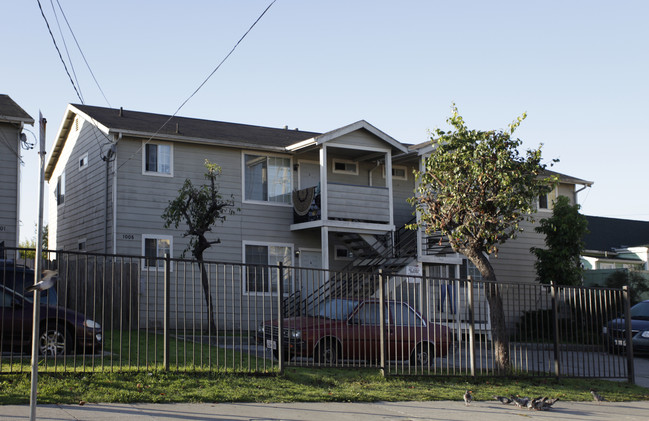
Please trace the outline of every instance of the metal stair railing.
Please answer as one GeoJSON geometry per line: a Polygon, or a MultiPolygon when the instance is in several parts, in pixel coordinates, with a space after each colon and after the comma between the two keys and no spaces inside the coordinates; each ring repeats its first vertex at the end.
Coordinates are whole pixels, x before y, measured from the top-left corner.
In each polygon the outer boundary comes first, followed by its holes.
{"type": "MultiPolygon", "coordinates": [[[[326,296],[339,297],[343,295],[372,295],[375,291],[377,286],[367,280],[363,275],[373,274],[380,268],[385,268],[390,272],[394,272],[405,266],[411,259],[417,255],[417,230],[406,230],[406,225],[414,223],[414,218],[397,230],[392,238],[389,238],[388,245],[383,253],[369,257],[356,259],[348,264],[340,271],[332,276],[318,288],[302,299],[300,291],[296,291],[283,301],[282,311],[285,317],[303,314],[309,306],[326,296]],[[391,241],[393,237],[396,241],[391,241]]],[[[376,242],[383,244],[380,238],[376,242]]],[[[371,248],[377,250],[374,243],[371,248]]]]}

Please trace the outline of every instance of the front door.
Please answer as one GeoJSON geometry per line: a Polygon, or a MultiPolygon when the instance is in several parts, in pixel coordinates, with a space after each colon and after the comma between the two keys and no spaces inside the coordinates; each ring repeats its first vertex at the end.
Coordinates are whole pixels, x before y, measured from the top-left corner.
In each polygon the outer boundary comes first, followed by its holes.
{"type": "Polygon", "coordinates": [[[322,267],[322,254],[320,250],[300,250],[299,264],[300,268],[300,276],[299,285],[301,289],[303,298],[305,298],[322,285],[324,277],[324,273],[320,270],[322,267]]]}
{"type": "Polygon", "coordinates": [[[320,182],[320,167],[319,163],[310,161],[299,161],[299,177],[300,175],[299,183],[300,189],[318,186],[320,182]]]}

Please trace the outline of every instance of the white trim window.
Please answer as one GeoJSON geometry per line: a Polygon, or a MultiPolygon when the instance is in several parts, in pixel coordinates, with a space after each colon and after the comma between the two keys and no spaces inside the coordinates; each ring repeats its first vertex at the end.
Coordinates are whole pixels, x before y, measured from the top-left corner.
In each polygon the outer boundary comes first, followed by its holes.
{"type": "Polygon", "coordinates": [[[58,206],[62,205],[64,204],[65,196],[65,172],[63,172],[57,179],[57,183],[55,193],[56,201],[58,206]]]}
{"type": "MultiPolygon", "coordinates": [[[[293,246],[290,244],[268,243],[255,243],[243,242],[244,267],[243,288],[245,293],[250,294],[277,294],[279,270],[277,267],[280,261],[284,266],[292,266],[293,256],[293,246]]],[[[291,270],[284,270],[283,282],[284,294],[289,294],[292,289],[292,282],[291,270]]]]}
{"type": "Polygon", "coordinates": [[[245,153],[243,155],[244,201],[261,202],[288,205],[292,204],[292,170],[291,159],[286,157],[259,155],[245,153]]]}
{"type": "Polygon", "coordinates": [[[79,167],[78,165],[79,171],[86,169],[88,166],[88,153],[86,153],[80,157],[79,160],[79,167]]]}
{"type": "Polygon", "coordinates": [[[162,270],[164,267],[164,259],[165,254],[172,255],[173,245],[173,237],[166,235],[144,234],[142,236],[142,255],[144,258],[142,261],[142,266],[143,270],[162,270]]]}
{"type": "Polygon", "coordinates": [[[551,210],[549,200],[548,194],[542,194],[538,196],[537,201],[537,209],[540,211],[549,211],[551,210]]]}
{"type": "Polygon", "coordinates": [[[358,162],[352,161],[350,160],[332,159],[332,173],[352,175],[358,175],[359,173],[358,162]]]}
{"type": "MultiPolygon", "coordinates": [[[[393,165],[392,168],[392,176],[393,180],[407,180],[408,178],[408,168],[407,166],[399,165],[393,165]]],[[[382,167],[382,173],[384,179],[385,177],[385,166],[382,167]]]]}
{"type": "Polygon", "coordinates": [[[173,175],[173,145],[165,142],[143,142],[142,165],[143,174],[152,175],[172,177],[173,175]]]}

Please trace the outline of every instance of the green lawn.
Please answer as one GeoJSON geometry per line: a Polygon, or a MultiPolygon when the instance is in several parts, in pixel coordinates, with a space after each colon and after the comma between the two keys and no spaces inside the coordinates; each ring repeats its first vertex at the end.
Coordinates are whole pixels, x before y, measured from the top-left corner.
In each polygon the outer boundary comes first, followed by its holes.
{"type": "MultiPolygon", "coordinates": [[[[393,377],[383,378],[377,370],[321,369],[288,368],[283,375],[269,374],[252,374],[160,371],[140,372],[44,373],[39,375],[38,403],[123,402],[275,402],[352,401],[357,402],[425,400],[460,400],[465,389],[473,390],[476,400],[490,400],[492,395],[549,396],[571,401],[592,400],[589,388],[595,388],[610,401],[649,400],[649,389],[618,382],[588,379],[567,379],[557,382],[553,379],[505,378],[393,377]]],[[[0,375],[0,404],[29,404],[30,380],[29,373],[0,375]]]]}

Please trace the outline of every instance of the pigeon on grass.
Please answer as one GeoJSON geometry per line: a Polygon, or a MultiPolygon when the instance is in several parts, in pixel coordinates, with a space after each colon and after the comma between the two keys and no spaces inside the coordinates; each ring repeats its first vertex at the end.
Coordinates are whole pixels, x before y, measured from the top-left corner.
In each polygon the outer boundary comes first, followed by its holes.
{"type": "Polygon", "coordinates": [[[606,399],[601,395],[597,392],[595,390],[591,389],[590,392],[593,397],[593,400],[599,404],[604,401],[606,401],[606,399]]]}

